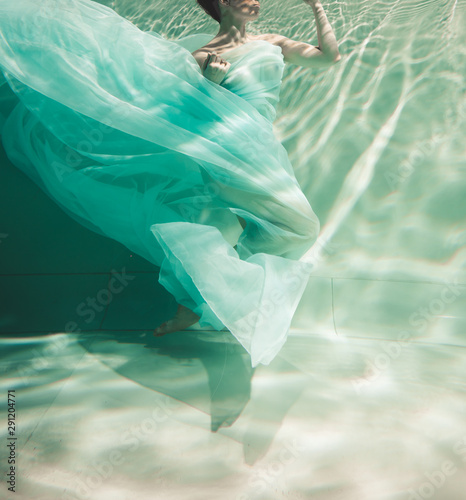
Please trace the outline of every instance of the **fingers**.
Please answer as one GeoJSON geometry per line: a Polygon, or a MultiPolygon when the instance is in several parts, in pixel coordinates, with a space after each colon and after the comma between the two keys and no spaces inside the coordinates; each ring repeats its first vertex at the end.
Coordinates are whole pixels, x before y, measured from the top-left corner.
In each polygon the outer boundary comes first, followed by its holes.
{"type": "Polygon", "coordinates": [[[212,53],[208,53],[208,54],[204,62],[202,69],[205,70],[208,66],[210,64],[211,56],[212,58],[212,53]]]}
{"type": "Polygon", "coordinates": [[[229,70],[231,64],[227,61],[223,59],[218,55],[214,52],[210,52],[207,56],[204,63],[202,71],[204,76],[215,83],[220,84],[229,70]]]}
{"type": "Polygon", "coordinates": [[[230,64],[225,60],[220,57],[220,56],[215,53],[217,52],[213,52],[209,53],[206,59],[205,67],[209,66],[216,66],[222,69],[228,68],[230,64]]]}

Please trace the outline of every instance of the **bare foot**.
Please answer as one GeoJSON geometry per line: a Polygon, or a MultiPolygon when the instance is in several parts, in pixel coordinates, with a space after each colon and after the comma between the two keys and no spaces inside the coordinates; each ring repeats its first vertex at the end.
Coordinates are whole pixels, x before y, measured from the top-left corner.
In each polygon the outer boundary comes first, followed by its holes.
{"type": "Polygon", "coordinates": [[[179,305],[176,313],[174,317],[168,321],[163,323],[159,327],[154,330],[154,336],[162,336],[166,334],[183,330],[197,322],[199,320],[199,316],[185,306],[179,305]]]}

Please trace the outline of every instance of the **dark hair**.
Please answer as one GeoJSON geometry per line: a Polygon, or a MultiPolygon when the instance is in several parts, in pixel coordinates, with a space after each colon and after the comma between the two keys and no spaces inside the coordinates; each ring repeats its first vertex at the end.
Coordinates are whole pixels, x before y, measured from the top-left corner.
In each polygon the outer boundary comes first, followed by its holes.
{"type": "Polygon", "coordinates": [[[202,7],[204,11],[208,14],[215,20],[220,23],[221,21],[221,14],[220,9],[218,4],[218,0],[197,0],[197,3],[202,7]]]}

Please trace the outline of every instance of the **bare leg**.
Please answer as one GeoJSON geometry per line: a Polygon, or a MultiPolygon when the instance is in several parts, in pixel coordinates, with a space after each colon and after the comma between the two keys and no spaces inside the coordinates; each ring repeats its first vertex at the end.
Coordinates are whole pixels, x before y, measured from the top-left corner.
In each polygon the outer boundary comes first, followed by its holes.
{"type": "MultiPolygon", "coordinates": [[[[162,336],[166,334],[175,332],[180,331],[194,324],[199,320],[199,316],[185,306],[178,305],[178,309],[174,317],[166,322],[163,323],[158,327],[154,330],[154,336],[162,336]]],[[[246,227],[246,222],[242,217],[237,216],[240,223],[243,229],[246,227]]]]}
{"type": "Polygon", "coordinates": [[[162,336],[166,334],[183,330],[197,322],[199,320],[199,316],[185,306],[179,305],[176,313],[174,317],[166,322],[162,324],[154,330],[154,336],[162,336]]]}

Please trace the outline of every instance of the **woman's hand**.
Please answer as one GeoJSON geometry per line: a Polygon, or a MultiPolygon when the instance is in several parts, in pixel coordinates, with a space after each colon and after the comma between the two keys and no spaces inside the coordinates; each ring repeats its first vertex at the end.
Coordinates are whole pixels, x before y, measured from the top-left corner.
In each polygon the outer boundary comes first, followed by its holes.
{"type": "Polygon", "coordinates": [[[318,3],[320,3],[320,0],[303,0],[304,2],[305,3],[312,6],[318,3]]]}
{"type": "Polygon", "coordinates": [[[207,57],[202,67],[202,71],[204,76],[215,83],[220,84],[224,78],[229,69],[231,65],[230,63],[223,59],[214,52],[209,52],[207,57]]]}

